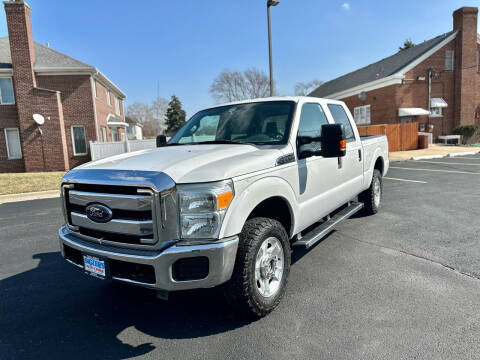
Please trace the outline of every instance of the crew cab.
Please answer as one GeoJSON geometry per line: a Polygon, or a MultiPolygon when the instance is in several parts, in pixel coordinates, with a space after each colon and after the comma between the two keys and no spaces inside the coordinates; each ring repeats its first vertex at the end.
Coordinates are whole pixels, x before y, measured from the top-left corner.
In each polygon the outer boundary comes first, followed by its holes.
{"type": "Polygon", "coordinates": [[[69,171],[64,177],[61,185],[62,201],[65,223],[59,230],[61,253],[66,260],[88,274],[103,279],[111,279],[155,289],[161,298],[167,298],[170,291],[221,286],[228,302],[238,311],[258,317],[266,315],[276,307],[285,292],[290,268],[291,252],[296,247],[308,248],[326,236],[344,220],[361,210],[367,215],[378,212],[382,195],[382,179],[389,167],[387,138],[383,136],[361,138],[351,114],[343,102],[309,97],[273,97],[220,105],[197,112],[167,143],[164,135],[157,137],[157,148],[128,153],[88,163],[69,171]]]}

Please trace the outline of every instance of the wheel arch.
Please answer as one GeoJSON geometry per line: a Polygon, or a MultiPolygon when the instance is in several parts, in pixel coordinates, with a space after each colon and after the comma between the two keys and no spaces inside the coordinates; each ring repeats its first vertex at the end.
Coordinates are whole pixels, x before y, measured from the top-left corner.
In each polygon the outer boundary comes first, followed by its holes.
{"type": "Polygon", "coordinates": [[[293,232],[295,227],[295,215],[297,211],[295,207],[295,196],[293,190],[287,181],[278,177],[271,177],[258,180],[250,184],[240,184],[234,189],[240,188],[226,214],[220,234],[221,238],[235,235],[241,232],[246,221],[251,218],[259,216],[272,218],[279,221],[285,228],[289,237],[293,236],[293,232]]]}

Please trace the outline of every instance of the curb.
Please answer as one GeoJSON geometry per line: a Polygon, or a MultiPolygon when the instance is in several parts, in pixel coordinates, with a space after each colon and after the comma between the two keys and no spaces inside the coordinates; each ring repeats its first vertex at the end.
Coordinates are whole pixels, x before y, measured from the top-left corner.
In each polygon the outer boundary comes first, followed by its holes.
{"type": "Polygon", "coordinates": [[[468,155],[474,155],[478,152],[471,151],[469,152],[465,152],[451,153],[447,155],[448,157],[452,157],[468,155]]]}
{"type": "Polygon", "coordinates": [[[419,160],[436,159],[449,157],[450,158],[459,156],[474,155],[480,153],[480,152],[472,151],[466,151],[468,152],[463,152],[451,153],[444,155],[433,155],[417,156],[411,157],[410,160],[419,160]]]}
{"type": "Polygon", "coordinates": [[[60,190],[49,190],[47,191],[34,192],[26,193],[11,194],[5,195],[0,195],[0,204],[7,203],[26,201],[31,200],[44,199],[60,197],[60,190]]]}
{"type": "Polygon", "coordinates": [[[445,156],[443,155],[425,155],[423,156],[415,156],[410,159],[411,160],[420,160],[435,159],[442,158],[445,156]]]}

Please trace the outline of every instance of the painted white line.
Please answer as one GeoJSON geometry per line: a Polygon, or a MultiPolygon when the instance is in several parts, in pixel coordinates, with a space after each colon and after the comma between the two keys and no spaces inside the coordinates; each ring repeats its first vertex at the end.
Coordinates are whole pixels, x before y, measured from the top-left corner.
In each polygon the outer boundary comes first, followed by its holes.
{"type": "Polygon", "coordinates": [[[454,162],[436,161],[417,161],[415,162],[422,163],[439,164],[449,164],[458,165],[475,166],[480,166],[480,163],[472,163],[454,162]]]}
{"type": "Polygon", "coordinates": [[[442,158],[445,156],[441,155],[425,155],[423,156],[415,156],[410,159],[413,160],[424,160],[433,159],[442,158]]]}
{"type": "Polygon", "coordinates": [[[390,166],[390,168],[401,169],[405,170],[420,171],[435,172],[452,173],[465,174],[476,175],[480,175],[480,173],[476,172],[457,171],[453,170],[446,170],[434,169],[414,168],[410,168],[400,167],[390,166]]]}
{"type": "Polygon", "coordinates": [[[451,157],[453,157],[469,155],[474,155],[477,153],[473,151],[468,151],[470,152],[465,152],[451,153],[446,156],[451,157]]]}
{"type": "Polygon", "coordinates": [[[425,184],[428,182],[424,181],[415,180],[407,179],[396,178],[388,177],[383,177],[383,179],[399,181],[407,182],[420,183],[425,184]]]}

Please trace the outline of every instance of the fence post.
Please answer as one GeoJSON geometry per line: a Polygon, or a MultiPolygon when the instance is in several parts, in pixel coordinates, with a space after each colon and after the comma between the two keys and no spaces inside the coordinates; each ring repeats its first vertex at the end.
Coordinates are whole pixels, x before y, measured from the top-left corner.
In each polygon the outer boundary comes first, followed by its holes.
{"type": "Polygon", "coordinates": [[[90,156],[92,161],[95,160],[95,156],[93,155],[95,155],[94,150],[92,144],[93,146],[93,142],[91,139],[89,142],[90,152],[90,156]]]}
{"type": "Polygon", "coordinates": [[[130,144],[127,136],[125,136],[125,152],[128,152],[126,153],[130,152],[130,144]]]}

